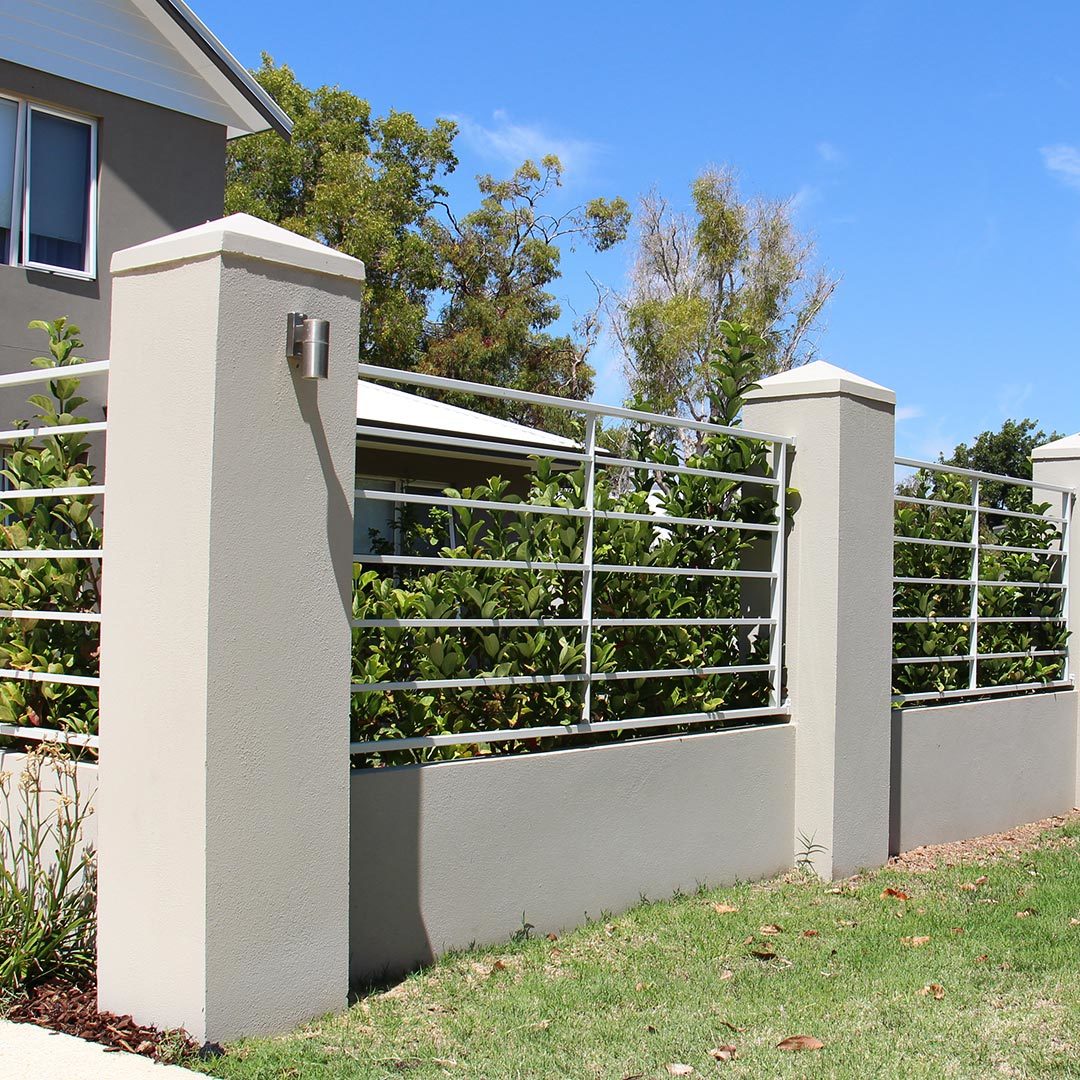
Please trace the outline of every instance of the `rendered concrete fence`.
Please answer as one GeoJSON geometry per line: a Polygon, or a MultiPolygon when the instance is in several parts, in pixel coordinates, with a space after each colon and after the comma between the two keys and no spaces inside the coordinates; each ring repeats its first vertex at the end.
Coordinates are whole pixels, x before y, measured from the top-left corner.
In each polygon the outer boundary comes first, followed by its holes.
{"type": "Polygon", "coordinates": [[[645,897],[661,900],[680,890],[770,876],[791,868],[793,855],[795,734],[790,725],[783,724],[528,755],[356,771],[352,778],[351,975],[357,981],[395,974],[428,962],[449,948],[505,941],[527,920],[540,933],[561,932],[605,911],[622,911],[645,897]]]}
{"type": "Polygon", "coordinates": [[[894,394],[822,362],[765,380],[745,407],[746,426],[795,438],[789,483],[799,491],[788,527],[784,681],[793,721],[571,749],[349,773],[350,661],[360,263],[241,215],[118,254],[114,271],[102,657],[102,731],[98,797],[100,1001],[104,1008],[215,1041],[281,1029],[346,1004],[347,983],[405,970],[451,948],[506,940],[525,920],[546,933],[671,892],[789,870],[805,837],[821,848],[813,866],[827,878],[883,863],[892,846],[982,831],[1063,809],[1076,793],[1076,693],[891,711],[894,394]],[[330,374],[324,382],[302,381],[285,362],[285,322],[292,310],[332,320],[330,374]]]}
{"type": "Polygon", "coordinates": [[[1077,692],[1064,691],[899,709],[892,716],[892,754],[890,850],[897,853],[922,845],[960,840],[999,831],[1066,812],[1075,804],[1077,692]]]}

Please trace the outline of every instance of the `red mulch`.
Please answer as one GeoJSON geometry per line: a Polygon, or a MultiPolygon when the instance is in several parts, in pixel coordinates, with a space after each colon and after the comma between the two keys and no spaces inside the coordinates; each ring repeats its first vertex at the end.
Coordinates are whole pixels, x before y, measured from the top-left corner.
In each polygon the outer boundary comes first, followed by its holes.
{"type": "Polygon", "coordinates": [[[134,1023],[132,1017],[97,1011],[96,982],[92,978],[76,984],[63,979],[52,979],[32,987],[5,1012],[5,1019],[13,1022],[34,1024],[102,1044],[111,1049],[144,1055],[158,1061],[174,1061],[181,1052],[198,1052],[198,1046],[183,1029],[164,1031],[134,1023]]]}

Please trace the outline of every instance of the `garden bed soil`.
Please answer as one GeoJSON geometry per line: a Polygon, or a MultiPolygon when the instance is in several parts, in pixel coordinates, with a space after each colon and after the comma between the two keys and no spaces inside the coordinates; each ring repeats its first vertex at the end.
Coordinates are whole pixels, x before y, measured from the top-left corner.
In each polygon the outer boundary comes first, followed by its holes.
{"type": "Polygon", "coordinates": [[[913,872],[927,871],[973,862],[993,861],[997,859],[1018,857],[1035,847],[1042,833],[1080,821],[1080,809],[1073,809],[1068,814],[1018,826],[1002,832],[955,842],[921,846],[891,857],[888,867],[913,872]]]}
{"type": "Polygon", "coordinates": [[[35,986],[5,1010],[4,1019],[16,1023],[30,1023],[101,1044],[110,1049],[143,1055],[162,1062],[173,1063],[183,1056],[196,1053],[199,1046],[181,1029],[165,1031],[135,1023],[131,1016],[118,1016],[112,1013],[98,1011],[96,984],[92,979],[80,982],[52,979],[35,986]]]}

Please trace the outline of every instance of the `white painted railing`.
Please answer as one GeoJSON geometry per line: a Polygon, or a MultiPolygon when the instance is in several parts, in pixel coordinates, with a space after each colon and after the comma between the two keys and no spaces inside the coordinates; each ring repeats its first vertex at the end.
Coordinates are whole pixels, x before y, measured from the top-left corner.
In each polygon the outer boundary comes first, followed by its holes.
{"type": "Polygon", "coordinates": [[[361,379],[537,405],[583,418],[584,436],[577,445],[554,446],[546,439],[482,439],[470,434],[428,431],[367,422],[356,427],[362,446],[374,440],[520,456],[524,466],[530,458],[547,458],[560,465],[584,466],[583,506],[557,506],[358,487],[354,497],[376,503],[485,511],[490,514],[522,514],[568,518],[582,522],[581,561],[553,561],[459,557],[451,553],[428,555],[355,553],[356,562],[393,571],[397,568],[537,570],[581,575],[581,610],[571,616],[524,618],[373,618],[353,620],[354,628],[365,632],[392,629],[512,629],[579,628],[584,646],[582,670],[574,672],[354,682],[353,694],[566,684],[583,685],[580,718],[571,723],[352,741],[349,752],[360,754],[698,724],[790,715],[782,690],[782,655],[784,631],[784,510],[790,438],[769,433],[612,406],[360,364],[361,379]],[[769,541],[769,569],[726,568],[609,563],[598,560],[594,548],[595,522],[606,520],[653,523],[658,539],[671,525],[707,530],[737,530],[761,535],[769,541]],[[639,617],[624,611],[616,617],[598,617],[593,604],[595,578],[601,574],[730,579],[767,582],[768,610],[759,616],[745,612],[718,617],[639,617]],[[650,492],[661,474],[696,476],[730,485],[771,489],[777,504],[774,521],[753,521],[606,510],[595,505],[596,482],[602,471],[617,470],[632,481],[635,473],[647,473],[650,492]],[[665,663],[661,655],[649,669],[594,671],[594,630],[633,627],[740,627],[768,635],[768,661],[763,663],[740,662],[739,656],[717,656],[715,664],[690,668],[665,663]],[[593,719],[593,688],[608,682],[761,673],[769,675],[768,701],[759,706],[602,720],[593,719]],[[682,463],[618,457],[599,446],[598,435],[604,419],[768,443],[771,460],[764,476],[703,468],[682,463]]]}
{"type": "MultiPolygon", "coordinates": [[[[109,361],[95,361],[58,367],[37,369],[0,376],[0,390],[49,382],[58,379],[77,379],[108,374],[109,361]]],[[[0,448],[60,436],[84,435],[107,432],[107,422],[76,422],[70,424],[19,428],[0,431],[0,448]]],[[[0,514],[10,509],[8,504],[23,499],[93,498],[105,497],[105,484],[80,486],[13,489],[0,490],[0,514]]],[[[97,749],[98,736],[58,730],[54,728],[0,723],[0,735],[20,740],[56,742],[97,749]]],[[[0,550],[0,568],[6,561],[17,562],[41,560],[102,560],[102,549],[68,548],[26,548],[0,550]]],[[[57,672],[0,668],[0,680],[7,680],[99,688],[101,678],[67,671],[57,672]]],[[[37,610],[0,608],[0,619],[28,621],[101,623],[100,611],[65,611],[48,608],[37,610]]]]}
{"type": "Polygon", "coordinates": [[[920,625],[958,628],[954,643],[962,637],[964,648],[923,655],[894,647],[894,682],[904,670],[936,666],[939,682],[961,684],[893,694],[899,704],[929,704],[944,700],[1018,693],[1071,686],[1068,607],[1069,528],[1075,496],[1074,489],[1020,478],[901,457],[894,462],[909,482],[921,474],[925,485],[936,489],[939,477],[958,477],[966,495],[963,500],[935,498],[898,490],[895,497],[898,530],[894,538],[897,562],[903,548],[946,549],[967,553],[962,574],[895,574],[894,629],[920,625]],[[980,643],[980,627],[1009,626],[1061,628],[1053,648],[984,651],[980,643]],[[1025,489],[1052,497],[1059,504],[1054,513],[1044,513],[986,504],[982,497],[989,485],[1000,485],[1005,489],[1025,489]],[[1048,678],[1018,682],[986,668],[998,661],[1030,659],[1050,660],[1048,678]],[[1034,569],[1045,571],[1045,580],[1011,576],[1014,569],[999,563],[995,571],[1002,576],[989,576],[986,554],[1034,557],[1034,569]],[[1039,539],[1045,546],[999,543],[1006,522],[1025,522],[1053,528],[1039,539]],[[1050,608],[1037,612],[993,614],[995,590],[1020,590],[1016,600],[1032,591],[1028,607],[1050,608]],[[902,507],[926,507],[930,513],[916,520],[953,536],[905,535],[902,507]],[[911,586],[936,590],[922,595],[932,609],[917,614],[910,610],[911,586]]]}

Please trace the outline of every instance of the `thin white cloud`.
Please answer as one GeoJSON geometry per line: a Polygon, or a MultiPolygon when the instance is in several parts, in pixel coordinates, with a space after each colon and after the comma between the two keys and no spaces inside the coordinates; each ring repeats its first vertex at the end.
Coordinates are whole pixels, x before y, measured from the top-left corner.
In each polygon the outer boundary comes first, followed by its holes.
{"type": "Polygon", "coordinates": [[[1063,183],[1070,187],[1080,189],[1080,148],[1065,144],[1057,144],[1050,146],[1042,147],[1040,151],[1046,169],[1063,183]]]}
{"type": "Polygon", "coordinates": [[[901,406],[896,409],[895,418],[897,422],[902,422],[920,418],[924,416],[924,409],[920,406],[901,406]]]}
{"type": "Polygon", "coordinates": [[[817,153],[820,159],[827,164],[834,165],[841,165],[846,163],[846,155],[834,143],[824,140],[817,143],[816,148],[817,153]]]}
{"type": "Polygon", "coordinates": [[[556,136],[539,126],[513,122],[505,110],[495,110],[490,124],[484,124],[465,116],[453,116],[459,127],[461,138],[479,156],[498,162],[511,168],[516,168],[528,159],[538,161],[548,153],[558,156],[567,173],[581,173],[591,164],[600,148],[598,144],[586,140],[556,136]]]}
{"type": "Polygon", "coordinates": [[[822,192],[818,187],[811,185],[803,184],[789,200],[789,205],[792,210],[797,212],[821,201],[822,197],[822,192]]]}

